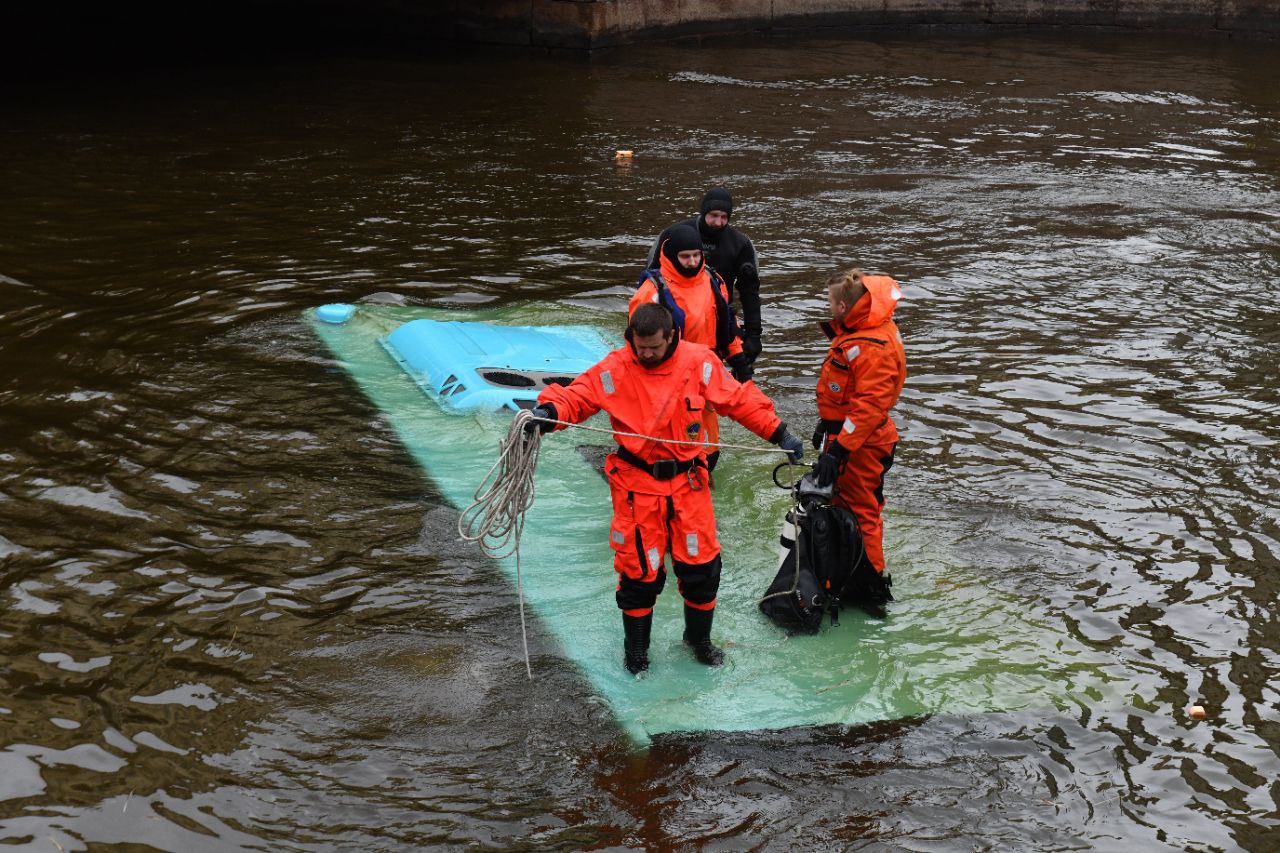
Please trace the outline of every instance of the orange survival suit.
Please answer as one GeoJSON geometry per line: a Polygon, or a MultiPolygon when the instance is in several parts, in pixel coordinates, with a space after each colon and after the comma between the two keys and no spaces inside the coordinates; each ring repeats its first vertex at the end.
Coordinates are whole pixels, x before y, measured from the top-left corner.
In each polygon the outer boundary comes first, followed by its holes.
{"type": "Polygon", "coordinates": [[[899,434],[889,411],[898,400],[906,375],[906,361],[902,340],[892,316],[902,293],[897,283],[888,276],[863,275],[862,282],[866,292],[839,323],[821,323],[831,343],[817,383],[817,405],[821,421],[815,437],[825,450],[834,440],[849,454],[834,485],[833,503],[854,513],[862,532],[866,554],[878,573],[886,568],[882,540],[883,485],[885,472],[891,467],[899,434]]]}
{"type": "Polygon", "coordinates": [[[552,404],[559,420],[577,423],[602,410],[608,413],[619,447],[606,458],[605,471],[611,488],[613,508],[610,541],[619,578],[615,601],[627,617],[648,616],[665,583],[665,554],[669,550],[688,622],[690,609],[705,612],[708,632],[721,572],[720,548],[706,471],[704,413],[711,404],[757,435],[776,443],[787,430],[770,401],[754,384],[736,382],[710,348],[676,338],[664,361],[650,368],[642,365],[629,345],[615,350],[566,386],[549,386],[539,394],[538,405],[552,404]],[[632,433],[688,443],[671,445],[617,434],[632,433]]]}
{"type": "MultiPolygon", "coordinates": [[[[704,345],[714,350],[720,358],[746,364],[742,343],[728,315],[728,290],[718,275],[714,276],[704,262],[693,276],[686,276],[669,257],[668,247],[664,245],[659,252],[660,264],[657,270],[646,270],[639,287],[629,302],[628,315],[632,315],[638,306],[650,302],[660,303],[659,289],[652,276],[660,275],[675,306],[683,315],[683,326],[676,320],[683,341],[704,345]],[[713,287],[719,289],[721,300],[717,300],[713,287]]],[[[703,415],[705,438],[709,445],[710,467],[715,468],[719,430],[715,408],[707,405],[703,415]]],[[[700,237],[697,246],[701,248],[700,237]]],[[[746,375],[738,373],[745,380],[746,375]]]]}

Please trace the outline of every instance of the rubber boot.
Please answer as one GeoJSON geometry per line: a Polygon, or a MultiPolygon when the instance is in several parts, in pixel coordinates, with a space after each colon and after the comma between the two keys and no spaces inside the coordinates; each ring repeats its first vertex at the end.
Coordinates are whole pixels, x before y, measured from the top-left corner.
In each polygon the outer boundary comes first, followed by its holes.
{"type": "Polygon", "coordinates": [[[714,610],[700,610],[686,604],[684,608],[685,624],[684,643],[692,648],[696,661],[708,666],[719,666],[724,662],[724,651],[712,643],[710,637],[711,626],[714,616],[714,610]]]}
{"type": "Polygon", "coordinates": [[[636,675],[647,670],[649,665],[648,654],[652,621],[652,613],[640,617],[630,616],[624,613],[623,617],[624,627],[624,641],[625,667],[631,674],[636,675]]]}

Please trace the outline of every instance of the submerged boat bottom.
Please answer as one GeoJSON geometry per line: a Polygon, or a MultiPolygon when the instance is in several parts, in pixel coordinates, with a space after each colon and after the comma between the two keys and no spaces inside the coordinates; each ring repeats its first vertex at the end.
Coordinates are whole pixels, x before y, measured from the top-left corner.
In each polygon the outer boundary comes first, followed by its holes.
{"type": "MultiPolygon", "coordinates": [[[[975,571],[956,565],[945,543],[932,540],[929,529],[888,508],[886,544],[898,598],[882,621],[851,610],[815,636],[791,638],[765,619],[755,605],[776,573],[778,527],[790,497],[771,483],[774,454],[727,451],[715,473],[715,501],[725,564],[712,638],[726,649],[726,665],[712,669],[696,663],[682,643],[683,619],[680,596],[670,584],[655,609],[649,673],[636,679],[622,665],[622,619],[612,596],[616,582],[608,540],[611,505],[608,487],[599,471],[612,445],[607,435],[578,431],[546,435],[536,481],[536,503],[527,515],[520,560],[527,608],[609,706],[622,728],[639,744],[658,733],[699,730],[753,730],[829,724],[851,724],[944,712],[965,713],[1092,704],[1117,693],[1114,663],[1033,619],[1034,608],[987,586],[975,571]]],[[[391,425],[445,498],[460,508],[468,505],[509,424],[510,412],[451,413],[392,359],[380,343],[388,331],[414,319],[454,319],[528,325],[557,321],[603,325],[599,314],[566,308],[467,313],[382,305],[364,306],[344,325],[327,324],[308,316],[318,334],[391,425]]],[[[726,422],[724,441],[750,444],[758,439],[726,422]]],[[[497,561],[515,584],[515,558],[497,561]]]]}

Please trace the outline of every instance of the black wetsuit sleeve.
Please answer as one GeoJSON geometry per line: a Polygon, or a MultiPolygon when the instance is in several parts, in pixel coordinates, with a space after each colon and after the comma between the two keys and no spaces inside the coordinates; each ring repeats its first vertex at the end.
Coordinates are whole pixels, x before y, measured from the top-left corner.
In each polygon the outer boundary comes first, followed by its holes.
{"type": "Polygon", "coordinates": [[[743,235],[744,244],[738,253],[735,265],[737,272],[735,287],[742,305],[744,330],[758,335],[762,328],[760,290],[760,285],[757,262],[757,256],[752,242],[743,235]]]}

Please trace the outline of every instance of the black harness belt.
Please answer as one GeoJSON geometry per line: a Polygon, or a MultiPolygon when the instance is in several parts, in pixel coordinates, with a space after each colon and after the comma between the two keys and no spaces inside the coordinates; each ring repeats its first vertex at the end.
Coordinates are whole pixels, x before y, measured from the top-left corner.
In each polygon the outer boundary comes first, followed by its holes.
{"type": "Polygon", "coordinates": [[[702,456],[691,460],[679,461],[671,459],[661,459],[652,463],[646,461],[626,448],[619,445],[616,450],[617,457],[633,466],[645,471],[657,480],[669,480],[698,467],[705,467],[706,463],[702,456]]]}

